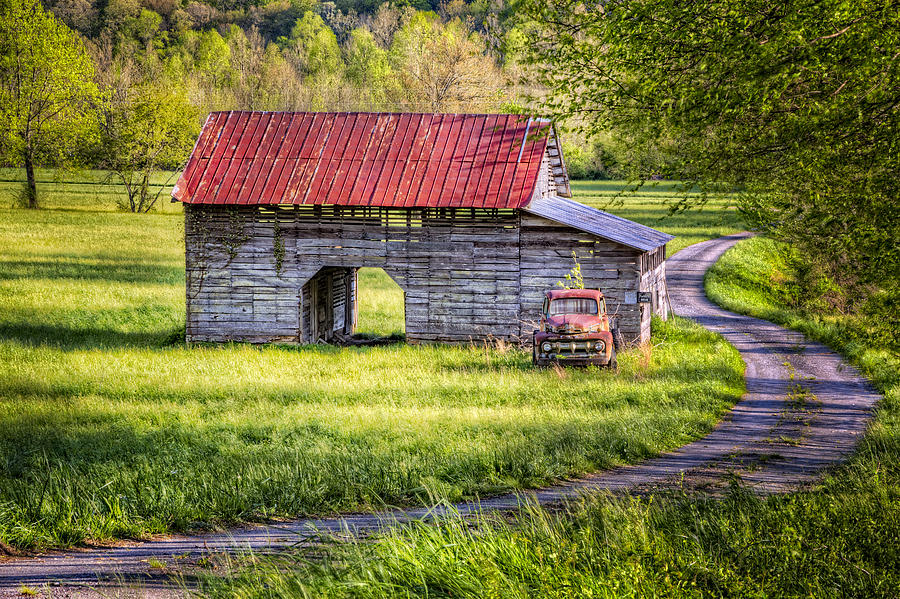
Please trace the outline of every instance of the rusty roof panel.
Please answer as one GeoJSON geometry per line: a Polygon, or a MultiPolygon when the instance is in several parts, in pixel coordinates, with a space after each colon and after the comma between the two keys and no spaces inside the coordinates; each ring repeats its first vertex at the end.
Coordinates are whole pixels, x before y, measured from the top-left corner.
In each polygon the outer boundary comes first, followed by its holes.
{"type": "Polygon", "coordinates": [[[212,113],[207,119],[188,162],[171,195],[184,203],[255,204],[328,204],[412,207],[462,207],[521,208],[531,200],[550,132],[549,122],[516,115],[349,113],[289,113],[236,111],[212,113]]]}

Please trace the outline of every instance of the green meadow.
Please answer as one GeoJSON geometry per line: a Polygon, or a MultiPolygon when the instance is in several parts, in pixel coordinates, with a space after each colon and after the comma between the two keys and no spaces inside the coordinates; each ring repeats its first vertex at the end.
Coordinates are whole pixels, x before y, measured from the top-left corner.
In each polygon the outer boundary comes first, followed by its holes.
{"type": "MultiPolygon", "coordinates": [[[[357,348],[184,344],[183,222],[179,206],[164,202],[152,213],[138,216],[115,209],[121,190],[104,183],[103,173],[42,174],[38,188],[45,208],[37,211],[8,208],[19,184],[10,170],[0,189],[0,543],[14,549],[27,550],[170,531],[218,527],[239,522],[427,503],[434,497],[454,500],[543,485],[559,478],[644,459],[703,435],[743,393],[743,365],[736,352],[719,338],[686,321],[655,322],[653,345],[621,355],[619,375],[595,369],[535,371],[528,354],[514,347],[389,345],[357,348]]],[[[614,208],[619,213],[696,241],[741,228],[725,199],[701,212],[665,217],[647,193],[614,208]]],[[[401,291],[379,270],[360,273],[360,330],[373,336],[402,333],[401,291]]],[[[578,199],[601,206],[616,199],[615,185],[584,183],[575,185],[578,199]]]]}
{"type": "Polygon", "coordinates": [[[900,597],[900,355],[884,324],[825,310],[815,311],[796,306],[796,276],[780,247],[769,239],[755,238],[738,243],[707,273],[707,294],[721,305],[795,328],[843,353],[884,394],[869,430],[849,463],[828,473],[821,485],[789,494],[760,497],[736,485],[722,498],[674,492],[624,498],[598,494],[553,511],[527,505],[515,517],[486,513],[474,519],[454,515],[435,523],[415,523],[376,538],[321,547],[295,549],[279,555],[221,564],[225,567],[208,575],[201,588],[207,597],[273,598],[369,598],[454,597],[460,598],[595,597],[735,597],[900,597]]]}

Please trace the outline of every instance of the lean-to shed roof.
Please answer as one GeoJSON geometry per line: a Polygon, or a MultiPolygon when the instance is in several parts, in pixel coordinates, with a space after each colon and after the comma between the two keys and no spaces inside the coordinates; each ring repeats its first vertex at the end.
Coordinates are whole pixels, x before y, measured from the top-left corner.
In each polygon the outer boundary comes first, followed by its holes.
{"type": "Polygon", "coordinates": [[[551,196],[546,198],[537,198],[523,209],[527,212],[622,244],[643,251],[653,251],[675,237],[649,227],[561,197],[551,196]]]}
{"type": "Polygon", "coordinates": [[[237,111],[212,113],[206,121],[188,163],[171,195],[178,201],[194,204],[320,204],[400,207],[430,207],[521,208],[531,200],[552,127],[549,121],[514,115],[253,112],[237,111]]]}

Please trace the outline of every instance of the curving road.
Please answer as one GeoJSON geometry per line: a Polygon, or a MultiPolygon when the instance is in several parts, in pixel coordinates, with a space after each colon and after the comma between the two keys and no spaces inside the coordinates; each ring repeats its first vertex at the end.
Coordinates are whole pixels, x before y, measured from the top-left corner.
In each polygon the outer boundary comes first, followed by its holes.
{"type": "MultiPolygon", "coordinates": [[[[682,250],[667,261],[669,293],[674,311],[720,334],[738,349],[746,364],[747,393],[722,422],[706,437],[644,463],[618,468],[527,493],[542,503],[552,503],[596,490],[640,492],[648,489],[681,486],[714,493],[736,476],[759,493],[785,492],[816,481],[824,470],[841,462],[853,449],[864,432],[879,394],[833,351],[798,334],[765,321],[724,311],[705,298],[703,275],[724,251],[749,234],[739,234],[700,243],[682,250]]],[[[420,509],[306,520],[236,529],[227,533],[168,537],[106,549],[57,552],[37,557],[0,561],[0,597],[18,596],[22,584],[35,589],[47,586],[54,596],[100,596],[96,590],[134,586],[140,596],[172,596],[169,573],[181,570],[187,577],[194,563],[205,553],[251,549],[262,552],[308,541],[321,532],[371,532],[405,521],[425,518],[444,512],[446,508],[420,509]]],[[[513,494],[457,505],[452,508],[464,514],[487,509],[515,509],[522,500],[522,494],[513,494]]]]}

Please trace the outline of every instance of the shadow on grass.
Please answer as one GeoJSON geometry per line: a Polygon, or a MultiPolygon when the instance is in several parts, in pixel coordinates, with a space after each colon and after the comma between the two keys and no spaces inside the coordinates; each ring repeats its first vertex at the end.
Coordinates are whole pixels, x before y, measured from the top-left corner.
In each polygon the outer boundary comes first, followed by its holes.
{"type": "Polygon", "coordinates": [[[161,348],[174,346],[183,343],[183,327],[179,341],[174,340],[179,329],[155,331],[125,332],[109,328],[95,327],[76,328],[59,325],[37,325],[16,323],[14,324],[0,324],[0,341],[13,341],[22,345],[34,347],[45,346],[66,350],[128,348],[161,348]]]}
{"type": "Polygon", "coordinates": [[[47,279],[66,279],[100,281],[118,283],[184,284],[184,268],[144,262],[103,260],[83,262],[69,261],[63,258],[59,260],[29,261],[0,260],[0,280],[47,279]]]}

